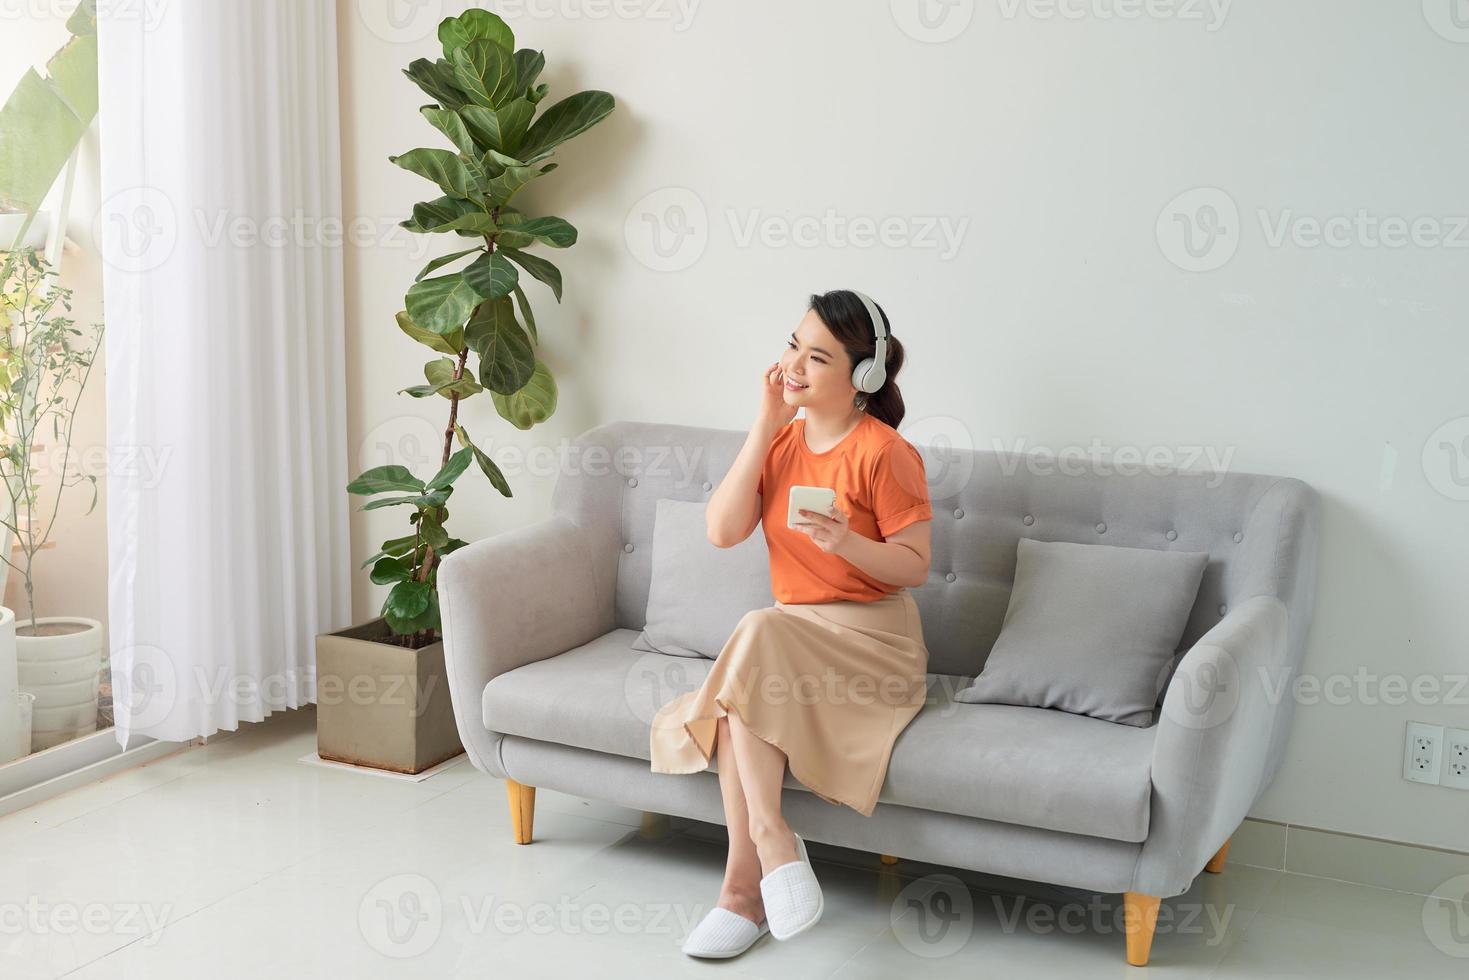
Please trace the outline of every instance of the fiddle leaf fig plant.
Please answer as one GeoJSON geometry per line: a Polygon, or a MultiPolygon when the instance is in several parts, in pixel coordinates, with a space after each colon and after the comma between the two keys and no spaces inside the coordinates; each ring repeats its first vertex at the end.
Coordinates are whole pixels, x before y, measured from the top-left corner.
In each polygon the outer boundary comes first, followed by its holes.
{"type": "Polygon", "coordinates": [[[401,226],[416,233],[451,236],[459,247],[426,263],[408,289],[396,322],[400,330],[431,353],[423,368],[424,382],[399,391],[415,398],[444,398],[449,404],[439,472],[425,482],[400,465],[377,466],[348,485],[350,493],[374,497],[361,508],[408,507],[412,533],[388,541],[369,560],[372,582],[392,586],[381,612],[396,641],[415,648],[435,641],[440,627],[436,574],[440,559],[466,543],[445,531],[448,501],[459,478],[473,463],[505,498],[513,494],[502,472],[459,422],[459,403],[488,390],[497,414],[522,431],[553,415],[558,394],[553,374],[537,356],[538,332],[522,273],[544,285],[560,303],[564,277],[553,263],[530,249],[571,247],[578,231],[562,217],[526,214],[515,205],[523,189],[558,166],[548,160],[557,148],[603,120],[614,108],[614,97],[603,91],[583,91],[540,110],[550,86],[538,80],[544,65],[543,52],[516,48],[513,32],[499,16],[475,7],[439,24],[442,57],[415,59],[403,73],[433,101],[419,111],[449,146],[411,149],[388,160],[434,184],[440,195],[416,204],[401,226]]]}

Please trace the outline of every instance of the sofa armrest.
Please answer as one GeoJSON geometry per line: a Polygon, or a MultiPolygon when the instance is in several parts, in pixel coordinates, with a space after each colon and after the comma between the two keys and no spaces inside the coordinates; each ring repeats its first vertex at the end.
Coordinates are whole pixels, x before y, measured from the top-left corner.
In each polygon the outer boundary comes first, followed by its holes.
{"type": "Polygon", "coordinates": [[[597,537],[560,514],[538,523],[511,530],[461,547],[444,558],[437,573],[446,672],[459,736],[474,767],[500,778],[506,777],[498,752],[501,736],[487,729],[482,717],[483,690],[492,678],[523,665],[543,660],[588,642],[614,628],[614,585],[595,555],[597,537]]]}
{"type": "Polygon", "coordinates": [[[1291,676],[1289,618],[1285,604],[1276,596],[1258,595],[1236,605],[1183,656],[1166,692],[1155,735],[1149,832],[1138,858],[1131,891],[1168,898],[1186,891],[1208,860],[1236,830],[1265,787],[1275,767],[1270,759],[1276,726],[1287,723],[1288,682],[1291,676]]]}

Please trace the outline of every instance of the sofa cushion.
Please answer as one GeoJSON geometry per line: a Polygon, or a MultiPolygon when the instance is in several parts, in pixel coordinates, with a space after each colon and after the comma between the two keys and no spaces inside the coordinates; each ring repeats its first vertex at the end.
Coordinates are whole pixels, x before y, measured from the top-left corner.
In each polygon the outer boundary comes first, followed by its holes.
{"type": "Polygon", "coordinates": [[[635,650],[687,657],[716,658],[746,612],[773,604],[768,552],[763,533],[758,529],[744,541],[730,548],[718,548],[708,540],[706,518],[707,502],[658,499],[653,534],[652,568],[645,627],[633,645],[635,650]]]}
{"type": "Polygon", "coordinates": [[[1185,552],[1021,538],[1018,543],[1015,579],[1000,633],[978,677],[954,697],[961,703],[993,703],[1055,709],[1138,727],[1151,726],[1159,694],[1190,615],[1209,556],[1207,552],[1185,552]]]}
{"type": "MultiPolygon", "coordinates": [[[[1054,710],[1003,705],[955,705],[951,694],[967,677],[930,674],[929,702],[897,738],[879,801],[1071,833],[1135,842],[1145,839],[1148,829],[1154,728],[1123,726],[1054,710]]],[[[484,687],[481,718],[489,730],[648,760],[650,723],[659,708],[682,692],[699,687],[713,662],[635,651],[631,645],[638,631],[618,628],[580,647],[499,675],[484,687]]],[[[803,789],[787,772],[786,785],[803,789]]]]}

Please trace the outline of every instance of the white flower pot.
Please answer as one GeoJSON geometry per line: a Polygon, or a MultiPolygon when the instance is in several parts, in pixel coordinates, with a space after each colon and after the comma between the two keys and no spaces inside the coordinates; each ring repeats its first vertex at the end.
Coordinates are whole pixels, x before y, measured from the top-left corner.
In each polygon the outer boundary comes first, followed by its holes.
{"type": "Polygon", "coordinates": [[[76,624],[85,628],[59,635],[26,636],[23,630],[17,631],[16,642],[20,690],[35,695],[30,749],[34,753],[97,730],[98,691],[102,656],[102,626],[97,620],[76,616],[38,617],[36,625],[44,627],[48,624],[76,624]]]}

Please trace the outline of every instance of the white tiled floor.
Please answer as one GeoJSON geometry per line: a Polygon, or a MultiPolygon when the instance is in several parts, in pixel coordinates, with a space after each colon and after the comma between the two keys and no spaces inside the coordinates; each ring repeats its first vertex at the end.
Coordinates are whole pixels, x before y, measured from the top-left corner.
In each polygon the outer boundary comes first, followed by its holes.
{"type": "MultiPolygon", "coordinates": [[[[416,784],[300,763],[314,747],[314,712],[282,713],[214,744],[196,748],[0,818],[0,977],[173,978],[559,977],[590,970],[601,980],[630,976],[835,977],[1114,977],[1140,971],[1125,964],[1117,896],[1095,896],[904,861],[885,869],[873,855],[810,842],[827,903],[822,921],[810,931],[785,943],[767,937],[733,961],[697,961],[680,953],[682,938],[715,901],[723,867],[722,828],[675,818],[645,833],[641,812],[539,789],[532,846],[513,844],[503,784],[462,763],[416,784]]],[[[1469,911],[1417,896],[1230,864],[1221,875],[1202,875],[1190,893],[1164,901],[1148,973],[1171,977],[1433,978],[1469,976],[1469,911]]]]}

